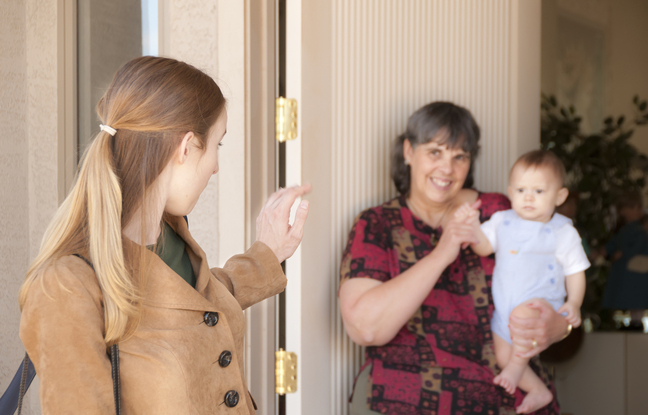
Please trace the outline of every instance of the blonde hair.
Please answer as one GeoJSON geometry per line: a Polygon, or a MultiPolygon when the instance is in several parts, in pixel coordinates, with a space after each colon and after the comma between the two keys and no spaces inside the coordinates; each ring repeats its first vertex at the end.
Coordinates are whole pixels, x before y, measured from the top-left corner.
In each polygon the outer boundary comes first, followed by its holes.
{"type": "MultiPolygon", "coordinates": [[[[186,133],[191,131],[198,138],[201,149],[205,148],[209,131],[225,107],[225,99],[213,79],[192,66],[172,59],[148,56],[133,59],[119,69],[106,92],[97,105],[97,113],[102,122],[117,130],[114,137],[103,130],[96,136],[84,154],[74,185],[46,230],[39,253],[29,268],[19,294],[20,308],[24,306],[30,286],[59,258],[76,253],[88,253],[103,295],[105,330],[104,336],[107,346],[118,342],[133,332],[139,321],[141,306],[140,288],[144,280],[145,275],[136,276],[125,260],[121,231],[133,218],[137,211],[141,211],[142,237],[146,234],[146,201],[151,191],[151,185],[163,170],[186,133]]],[[[141,248],[140,262],[144,253],[141,248]]]]}

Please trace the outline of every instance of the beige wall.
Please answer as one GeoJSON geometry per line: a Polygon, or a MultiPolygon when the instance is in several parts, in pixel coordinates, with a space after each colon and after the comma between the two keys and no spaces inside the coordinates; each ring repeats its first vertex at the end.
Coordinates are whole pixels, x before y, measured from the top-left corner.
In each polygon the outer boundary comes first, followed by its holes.
{"type": "MultiPolygon", "coordinates": [[[[616,117],[623,114],[632,119],[635,110],[631,100],[636,93],[644,99],[648,99],[648,49],[644,46],[648,35],[648,2],[639,0],[542,0],[542,90],[546,93],[556,94],[558,86],[558,64],[559,45],[566,40],[560,39],[559,22],[561,18],[576,22],[582,28],[602,37],[602,65],[603,75],[601,79],[602,93],[592,98],[601,104],[603,116],[612,115],[616,117]]],[[[648,154],[648,125],[637,129],[630,142],[645,154],[648,154]]],[[[590,70],[585,69],[582,73],[586,77],[593,76],[590,70]]],[[[582,105],[575,104],[577,110],[583,111],[582,105]]],[[[575,47],[574,54],[579,54],[578,47],[575,47]]],[[[603,117],[598,122],[602,123],[603,117]]]]}
{"type": "MultiPolygon", "coordinates": [[[[218,12],[218,0],[207,0],[203,1],[189,0],[172,1],[168,0],[162,0],[159,7],[163,16],[160,20],[160,25],[164,34],[160,49],[160,55],[170,57],[188,62],[218,80],[218,54],[217,50],[218,34],[217,26],[218,12]]],[[[191,232],[208,256],[209,263],[215,265],[218,259],[218,239],[213,236],[218,236],[218,175],[211,179],[194,210],[189,216],[189,224],[191,232]]],[[[222,151],[219,157],[220,162],[223,158],[222,151]]],[[[225,145],[230,136],[224,139],[225,145]]]]}
{"type": "Polygon", "coordinates": [[[27,112],[26,22],[26,11],[25,2],[0,2],[0,15],[2,19],[0,26],[0,89],[0,124],[2,128],[0,152],[0,212],[2,225],[0,229],[0,249],[7,254],[0,256],[0,314],[4,322],[0,326],[0,349],[4,351],[0,356],[0,390],[4,390],[8,385],[9,381],[21,358],[18,328],[19,313],[16,297],[24,268],[28,262],[29,244],[29,218],[26,214],[28,206],[27,177],[28,151],[26,118],[27,112]]]}
{"type": "MultiPolygon", "coordinates": [[[[0,258],[0,310],[3,319],[0,325],[0,391],[5,389],[24,351],[18,337],[19,312],[17,301],[17,293],[30,259],[36,254],[44,230],[58,203],[57,183],[58,179],[58,83],[58,21],[60,1],[19,0],[0,4],[0,28],[2,32],[0,48],[0,103],[0,123],[2,127],[0,190],[2,204],[0,241],[4,254],[0,258]]],[[[26,400],[26,413],[38,413],[38,402],[36,393],[31,393],[26,400]]]]}
{"type": "Polygon", "coordinates": [[[162,35],[160,54],[188,62],[212,76],[221,88],[227,101],[228,124],[223,146],[219,151],[220,172],[211,179],[194,211],[189,215],[189,225],[193,235],[207,254],[211,266],[222,265],[231,256],[242,252],[245,248],[245,88],[244,84],[245,70],[245,24],[244,1],[233,2],[225,0],[180,0],[176,1],[160,0],[162,35]]]}
{"type": "Polygon", "coordinates": [[[78,32],[79,104],[79,143],[82,151],[99,131],[99,120],[96,114],[95,107],[109,85],[115,73],[125,62],[142,54],[141,42],[134,42],[133,39],[140,39],[142,35],[141,20],[142,16],[140,2],[131,0],[83,0],[78,2],[78,16],[79,28],[78,32]]]}

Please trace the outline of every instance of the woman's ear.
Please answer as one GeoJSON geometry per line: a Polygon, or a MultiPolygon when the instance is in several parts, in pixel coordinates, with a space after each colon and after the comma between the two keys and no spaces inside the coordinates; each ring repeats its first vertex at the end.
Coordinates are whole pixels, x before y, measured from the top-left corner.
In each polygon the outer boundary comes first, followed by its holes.
{"type": "Polygon", "coordinates": [[[175,159],[179,164],[183,164],[186,160],[188,155],[191,142],[195,137],[194,133],[190,131],[185,134],[182,139],[175,153],[175,159]]]}
{"type": "Polygon", "coordinates": [[[403,157],[405,161],[405,164],[409,164],[409,161],[412,156],[413,151],[413,147],[408,139],[404,139],[403,142],[403,157]]]}
{"type": "Polygon", "coordinates": [[[567,188],[563,187],[558,192],[556,203],[556,206],[559,206],[563,204],[567,198],[569,194],[569,192],[567,188]]]}

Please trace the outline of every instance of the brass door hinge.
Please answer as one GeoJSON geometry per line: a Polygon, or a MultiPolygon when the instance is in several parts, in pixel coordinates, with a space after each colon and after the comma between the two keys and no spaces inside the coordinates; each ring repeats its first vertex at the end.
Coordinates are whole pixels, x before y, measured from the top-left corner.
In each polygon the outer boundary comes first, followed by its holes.
{"type": "Polygon", "coordinates": [[[297,101],[294,99],[290,99],[282,97],[277,97],[275,104],[275,136],[277,141],[283,142],[297,138],[297,101]]]}
{"type": "Polygon", "coordinates": [[[294,393],[297,389],[297,356],[294,352],[289,352],[279,349],[280,350],[275,352],[275,392],[280,395],[284,395],[288,393],[294,393]]]}

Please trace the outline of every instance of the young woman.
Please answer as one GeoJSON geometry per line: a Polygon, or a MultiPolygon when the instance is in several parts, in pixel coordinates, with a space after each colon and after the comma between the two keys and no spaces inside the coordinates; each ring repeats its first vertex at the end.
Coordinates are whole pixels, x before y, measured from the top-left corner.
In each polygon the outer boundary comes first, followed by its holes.
{"type": "Polygon", "coordinates": [[[244,324],[242,309],[282,291],[287,281],[279,264],[293,253],[300,242],[309,204],[301,202],[293,227],[288,224],[289,209],[296,199],[310,190],[307,186],[281,190],[270,197],[257,220],[257,240],[246,253],[231,258],[222,269],[208,267],[205,254],[191,236],[184,217],[192,210],[211,176],[218,171],[218,149],[226,132],[225,100],[217,84],[207,75],[185,63],[166,58],[144,57],[127,62],[117,73],[97,107],[102,129],[86,151],[74,186],[49,225],[39,253],[29,269],[19,299],[22,312],[20,335],[40,378],[40,395],[43,413],[115,414],[109,346],[119,344],[122,410],[128,414],[186,414],[219,413],[254,414],[255,405],[245,385],[242,359],[244,324]]]}

